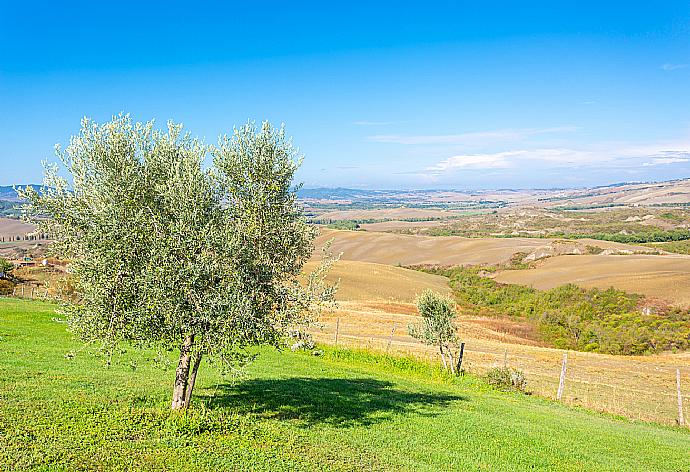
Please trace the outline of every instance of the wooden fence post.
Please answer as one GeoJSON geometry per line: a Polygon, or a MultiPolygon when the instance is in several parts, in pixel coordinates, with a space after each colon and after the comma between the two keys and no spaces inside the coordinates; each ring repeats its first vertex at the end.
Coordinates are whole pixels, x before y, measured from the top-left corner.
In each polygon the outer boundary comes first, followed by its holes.
{"type": "Polygon", "coordinates": [[[456,371],[458,375],[462,372],[461,367],[462,369],[462,365],[464,353],[465,344],[466,343],[462,342],[460,347],[460,351],[458,357],[457,365],[457,369],[456,371]]]}
{"type": "Polygon", "coordinates": [[[567,353],[566,351],[563,358],[561,371],[559,385],[557,393],[557,400],[561,400],[563,394],[565,381],[566,372],[567,364],[567,353]]]}
{"type": "Polygon", "coordinates": [[[684,423],[683,405],[681,389],[681,382],[680,369],[676,369],[677,392],[678,412],[678,420],[679,426],[684,426],[685,422],[684,423]]]}
{"type": "Polygon", "coordinates": [[[507,368],[508,364],[507,359],[508,354],[507,351],[507,347],[504,351],[504,368],[507,368]]]}
{"type": "Polygon", "coordinates": [[[393,326],[393,327],[390,334],[387,345],[386,352],[388,352],[391,346],[392,340],[396,329],[396,325],[394,321],[393,326]]]}
{"type": "Polygon", "coordinates": [[[335,340],[335,345],[336,347],[338,343],[339,331],[339,323],[340,319],[338,316],[336,323],[335,340]]]}

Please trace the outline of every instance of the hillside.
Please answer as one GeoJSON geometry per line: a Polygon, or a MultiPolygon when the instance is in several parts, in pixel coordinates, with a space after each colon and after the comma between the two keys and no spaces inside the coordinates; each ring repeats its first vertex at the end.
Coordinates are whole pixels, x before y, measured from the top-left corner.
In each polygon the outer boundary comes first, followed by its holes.
{"type": "Polygon", "coordinates": [[[11,237],[23,236],[33,231],[34,231],[34,226],[23,222],[19,220],[11,218],[6,218],[0,217],[0,237],[4,237],[8,241],[11,237]]]}
{"type": "MultiPolygon", "coordinates": [[[[367,301],[413,302],[417,295],[427,288],[442,293],[450,293],[446,277],[423,273],[418,271],[386,265],[356,261],[340,260],[333,265],[327,277],[328,283],[339,283],[336,299],[340,301],[369,300],[367,301]]],[[[316,265],[313,261],[305,266],[304,271],[309,273],[316,265]]]]}
{"type": "Polygon", "coordinates": [[[533,269],[514,271],[504,271],[497,275],[496,280],[500,282],[527,285],[543,290],[569,283],[574,283],[583,287],[595,287],[605,289],[612,286],[629,292],[643,294],[649,297],[663,299],[679,305],[690,306],[690,256],[676,255],[666,255],[662,256],[644,255],[609,256],[605,255],[585,255],[581,256],[559,256],[545,260],[533,269]]]}
{"type": "Polygon", "coordinates": [[[79,348],[67,333],[64,324],[56,322],[53,305],[0,299],[0,334],[2,338],[0,397],[0,470],[96,469],[101,470],[272,470],[550,470],[569,471],[592,470],[668,471],[686,468],[689,431],[619,419],[569,407],[535,397],[497,392],[472,375],[450,381],[423,364],[348,351],[327,350],[323,357],[264,349],[242,380],[230,381],[205,364],[200,371],[196,396],[187,415],[172,414],[168,409],[172,371],[153,366],[147,358],[155,353],[127,353],[106,369],[101,361],[85,352],[65,357],[79,348]]]}
{"type": "MultiPolygon", "coordinates": [[[[509,261],[512,255],[520,251],[526,254],[553,251],[554,239],[538,238],[477,238],[422,236],[375,232],[345,231],[323,229],[315,244],[321,246],[333,238],[332,249],[334,253],[342,253],[342,259],[393,265],[420,265],[425,264],[446,266],[472,264],[498,264],[509,261]]],[[[625,251],[640,251],[649,252],[651,248],[604,241],[583,239],[578,241],[583,251],[588,244],[603,249],[625,251]]]]}
{"type": "Polygon", "coordinates": [[[548,207],[572,205],[597,206],[624,205],[628,206],[685,205],[690,199],[690,179],[679,179],[670,181],[631,183],[621,183],[590,188],[552,189],[508,189],[486,190],[368,190],[339,188],[335,189],[302,189],[299,194],[302,199],[315,209],[324,208],[347,210],[352,209],[406,207],[445,207],[472,206],[499,207],[503,206],[516,207],[526,206],[537,207],[548,207]]]}

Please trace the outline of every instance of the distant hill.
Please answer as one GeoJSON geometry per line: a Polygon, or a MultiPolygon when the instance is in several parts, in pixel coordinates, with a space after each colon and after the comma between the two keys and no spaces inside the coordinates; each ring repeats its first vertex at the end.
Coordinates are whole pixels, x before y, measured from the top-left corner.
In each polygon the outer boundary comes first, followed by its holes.
{"type": "MultiPolygon", "coordinates": [[[[18,218],[20,214],[19,205],[20,201],[14,188],[14,186],[0,186],[0,217],[18,218]]],[[[28,184],[28,186],[40,187],[37,184],[28,184]]],[[[18,185],[19,187],[23,187],[26,185],[18,185]]]]}
{"type": "MultiPolygon", "coordinates": [[[[298,195],[300,199],[329,200],[342,200],[353,199],[384,193],[380,190],[368,190],[344,188],[302,188],[298,190],[298,195]]],[[[391,193],[390,191],[386,191],[385,193],[391,193]]]]}
{"type": "Polygon", "coordinates": [[[16,201],[17,199],[16,191],[14,190],[13,186],[0,186],[0,200],[9,201],[16,201]]]}
{"type": "Polygon", "coordinates": [[[11,186],[0,186],[0,201],[11,202],[20,202],[17,196],[17,192],[15,191],[14,187],[24,187],[29,186],[36,187],[40,187],[40,185],[34,184],[19,184],[15,186],[9,185],[11,186]]]}

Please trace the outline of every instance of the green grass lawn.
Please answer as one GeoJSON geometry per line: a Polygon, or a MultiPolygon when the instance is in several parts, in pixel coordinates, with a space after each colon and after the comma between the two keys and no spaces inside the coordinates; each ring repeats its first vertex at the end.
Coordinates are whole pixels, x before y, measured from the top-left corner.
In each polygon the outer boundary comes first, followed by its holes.
{"type": "Polygon", "coordinates": [[[690,431],[634,422],[563,406],[540,398],[494,391],[473,377],[450,381],[429,368],[411,362],[342,351],[328,351],[324,357],[263,350],[244,380],[232,382],[205,364],[201,367],[193,408],[185,414],[172,414],[168,409],[174,371],[161,369],[146,359],[153,354],[128,352],[106,370],[103,361],[82,350],[73,358],[64,355],[81,347],[71,339],[64,324],[55,320],[54,306],[45,303],[0,299],[0,470],[352,470],[584,470],[690,471],[690,431]]]}

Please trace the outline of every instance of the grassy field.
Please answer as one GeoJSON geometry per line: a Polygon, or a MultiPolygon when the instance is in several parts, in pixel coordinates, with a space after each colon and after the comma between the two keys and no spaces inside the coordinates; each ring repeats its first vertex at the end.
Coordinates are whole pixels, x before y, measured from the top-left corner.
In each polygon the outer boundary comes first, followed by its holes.
{"type": "Polygon", "coordinates": [[[535,397],[494,391],[472,376],[459,380],[444,379],[437,371],[416,362],[355,352],[327,350],[324,357],[264,350],[242,380],[231,382],[207,367],[200,372],[200,383],[192,410],[185,414],[171,414],[168,409],[172,371],[152,366],[147,360],[151,353],[127,353],[107,370],[101,361],[82,351],[73,358],[64,355],[78,348],[55,317],[52,304],[2,299],[0,309],[0,469],[5,470],[301,470],[627,470],[687,471],[690,431],[634,422],[564,406],[535,397]]]}
{"type": "MultiPolygon", "coordinates": [[[[680,368],[686,417],[690,417],[690,353],[667,353],[639,356],[624,356],[568,351],[568,365],[563,402],[636,419],[674,425],[678,415],[676,395],[676,369],[680,368]]],[[[514,319],[489,316],[473,316],[462,313],[458,318],[459,336],[466,343],[464,365],[470,372],[482,375],[492,368],[506,364],[525,372],[531,391],[544,397],[555,399],[564,351],[539,344],[534,325],[514,319]]],[[[416,357],[440,364],[437,349],[419,343],[407,334],[407,324],[419,320],[414,304],[385,302],[343,301],[334,313],[326,313],[313,331],[315,338],[323,343],[334,344],[337,321],[339,328],[338,345],[416,357]]]]}

